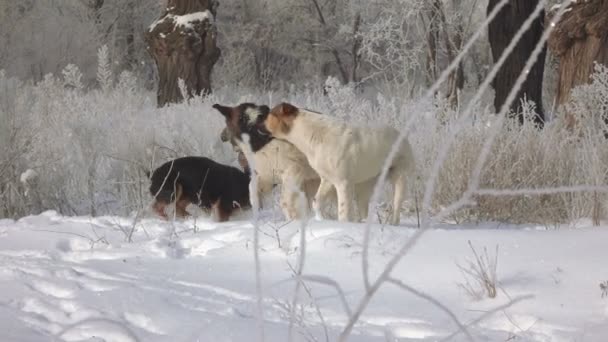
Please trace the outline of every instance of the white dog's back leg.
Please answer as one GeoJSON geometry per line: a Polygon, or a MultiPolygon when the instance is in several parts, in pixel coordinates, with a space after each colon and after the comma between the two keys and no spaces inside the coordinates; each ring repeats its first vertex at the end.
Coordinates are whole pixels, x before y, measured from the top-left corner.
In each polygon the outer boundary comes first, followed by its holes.
{"type": "Polygon", "coordinates": [[[368,214],[369,204],[377,179],[376,177],[361,183],[358,183],[355,187],[355,192],[357,206],[359,215],[361,220],[366,220],[368,214]]]}
{"type": "Polygon", "coordinates": [[[393,198],[393,203],[389,223],[392,225],[398,225],[400,221],[401,204],[402,204],[404,198],[407,185],[407,168],[403,165],[397,165],[391,172],[390,176],[394,191],[393,198]]]}
{"type": "Polygon", "coordinates": [[[308,203],[299,203],[300,197],[300,193],[304,193],[304,197],[306,198],[305,180],[303,174],[296,168],[291,168],[284,171],[281,178],[282,187],[281,196],[281,206],[287,219],[301,219],[308,215],[308,203]]]}
{"type": "Polygon", "coordinates": [[[319,220],[323,219],[322,211],[323,205],[327,197],[334,186],[327,180],[322,177],[316,194],[313,203],[313,208],[315,215],[315,219],[319,220]]]}
{"type": "Polygon", "coordinates": [[[338,219],[341,221],[352,221],[355,219],[354,215],[354,211],[353,202],[355,195],[355,191],[354,184],[346,182],[342,182],[344,183],[336,184],[336,188],[338,199],[338,219]]]}

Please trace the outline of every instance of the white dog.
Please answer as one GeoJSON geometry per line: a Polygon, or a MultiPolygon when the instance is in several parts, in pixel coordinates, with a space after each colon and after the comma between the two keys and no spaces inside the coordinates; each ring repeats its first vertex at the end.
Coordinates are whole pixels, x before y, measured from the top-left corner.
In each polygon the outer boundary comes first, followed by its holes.
{"type": "MultiPolygon", "coordinates": [[[[226,120],[226,128],[222,133],[222,140],[229,141],[241,151],[245,148],[242,134],[248,134],[251,151],[252,149],[255,168],[253,176],[257,177],[258,185],[258,196],[269,193],[275,185],[282,185],[281,198],[280,202],[283,213],[289,219],[301,218],[301,213],[297,207],[297,197],[300,190],[307,196],[309,207],[320,183],[320,177],[309,164],[305,155],[290,143],[282,140],[274,139],[264,127],[264,119],[268,114],[270,110],[268,106],[261,106],[251,103],[243,103],[235,107],[230,107],[216,104],[212,107],[221,113],[226,120]]],[[[367,216],[367,205],[375,183],[375,178],[370,181],[358,185],[356,190],[359,198],[358,208],[363,215],[367,216]]],[[[329,194],[335,198],[335,191],[329,194]]],[[[249,166],[241,163],[244,168],[249,166]]],[[[328,214],[328,209],[323,211],[328,214]]]]}
{"type": "MultiPolygon", "coordinates": [[[[398,139],[399,133],[396,129],[389,127],[359,127],[347,124],[335,118],[298,108],[288,103],[281,103],[272,109],[265,119],[265,127],[274,137],[288,141],[298,148],[307,158],[308,162],[322,179],[312,207],[318,215],[323,202],[333,186],[337,190],[338,202],[338,218],[342,221],[353,221],[353,202],[355,198],[355,186],[378,177],[394,142],[398,139]]],[[[393,205],[389,224],[398,225],[400,220],[400,210],[409,175],[413,175],[415,167],[411,145],[404,139],[389,169],[388,177],[394,188],[393,205]]]]}

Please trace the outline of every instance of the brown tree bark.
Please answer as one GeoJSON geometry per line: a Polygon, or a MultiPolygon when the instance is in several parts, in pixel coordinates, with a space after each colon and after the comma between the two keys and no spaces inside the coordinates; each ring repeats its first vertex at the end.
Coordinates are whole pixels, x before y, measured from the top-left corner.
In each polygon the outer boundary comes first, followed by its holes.
{"type": "Polygon", "coordinates": [[[158,106],[181,101],[183,98],[178,86],[178,79],[183,79],[187,87],[188,96],[211,93],[211,72],[220,55],[220,50],[216,44],[216,29],[214,23],[217,6],[217,0],[168,0],[166,8],[159,19],[150,26],[145,35],[148,50],[155,61],[158,70],[159,78],[157,97],[158,106]]]}
{"type": "MultiPolygon", "coordinates": [[[[556,25],[549,39],[549,49],[559,60],[559,77],[556,101],[558,106],[566,103],[570,98],[570,90],[579,85],[589,83],[596,62],[601,64],[608,65],[608,0],[591,0],[572,3],[557,23],[552,23],[552,17],[557,9],[550,12],[547,21],[547,25],[556,25]]],[[[568,115],[568,120],[570,125],[574,124],[575,119],[568,115]]]]}
{"type": "MultiPolygon", "coordinates": [[[[508,95],[536,45],[539,41],[544,29],[544,11],[542,11],[514,48],[501,68],[493,82],[493,87],[495,91],[495,98],[494,103],[496,112],[505,104],[508,95]]],[[[508,4],[500,10],[497,16],[489,25],[488,31],[493,58],[497,61],[517,31],[538,5],[539,0],[510,0],[508,4]]],[[[542,85],[546,52],[546,47],[544,47],[536,62],[529,71],[526,79],[513,102],[508,105],[521,124],[524,120],[521,108],[521,99],[526,99],[536,103],[537,113],[533,121],[542,127],[544,120],[544,112],[542,102],[542,85]]],[[[489,0],[487,13],[491,12],[500,0],[489,0]]]]}

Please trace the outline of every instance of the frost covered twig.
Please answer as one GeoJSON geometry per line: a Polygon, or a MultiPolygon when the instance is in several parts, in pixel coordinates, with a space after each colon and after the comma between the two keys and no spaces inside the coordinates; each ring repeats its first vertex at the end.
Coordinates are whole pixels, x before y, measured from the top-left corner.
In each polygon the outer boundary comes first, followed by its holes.
{"type": "MultiPolygon", "coordinates": [[[[302,282],[300,277],[302,274],[304,267],[306,255],[306,228],[308,220],[308,215],[306,215],[306,206],[307,200],[303,192],[297,190],[298,198],[298,207],[301,219],[300,222],[300,241],[298,259],[297,267],[295,271],[296,275],[300,280],[296,281],[296,285],[294,290],[294,294],[291,307],[289,327],[288,330],[288,340],[289,342],[293,341],[293,327],[295,312],[295,307],[296,307],[300,289],[302,282]]],[[[296,187],[292,184],[290,185],[294,187],[296,187]]]]}
{"type": "Polygon", "coordinates": [[[473,341],[473,338],[470,334],[465,325],[462,324],[456,315],[446,306],[436,299],[431,296],[420,291],[408,285],[397,279],[393,278],[389,278],[387,281],[397,286],[402,289],[419,297],[426,300],[440,309],[448,315],[454,322],[462,332],[466,335],[468,340],[473,341]]]}
{"type": "MultiPolygon", "coordinates": [[[[257,298],[257,320],[259,336],[258,337],[259,341],[265,341],[264,323],[263,300],[261,265],[259,253],[260,249],[259,236],[260,227],[259,226],[259,204],[257,177],[252,175],[249,187],[250,201],[252,205],[253,215],[252,224],[253,222],[253,248],[255,267],[256,288],[257,298]]],[[[251,170],[256,170],[255,160],[249,144],[249,134],[242,134],[243,143],[243,152],[249,164],[251,170]]]]}
{"type": "MultiPolygon", "coordinates": [[[[312,292],[305,283],[302,277],[298,275],[296,271],[289,262],[288,265],[293,273],[297,277],[296,281],[300,282],[302,287],[305,291],[312,302],[318,317],[323,327],[324,333],[325,338],[326,342],[329,342],[329,334],[327,324],[318,304],[312,294],[312,292]]],[[[295,307],[293,310],[295,314],[295,307]]],[[[295,306],[295,302],[294,305],[295,306]]]]}
{"type": "MultiPolygon", "coordinates": [[[[534,20],[544,8],[545,1],[541,0],[538,5],[518,30],[505,50],[480,87],[461,118],[457,129],[452,130],[442,147],[432,169],[430,178],[427,182],[422,204],[423,212],[422,226],[386,265],[380,275],[374,283],[370,284],[369,277],[368,254],[371,216],[368,217],[364,239],[364,247],[362,264],[364,281],[366,292],[354,313],[350,318],[340,337],[340,341],[345,341],[357,321],[371,299],[384,281],[388,279],[393,269],[401,259],[430,227],[432,222],[443,216],[447,216],[451,211],[456,210],[471,202],[472,193],[479,187],[481,170],[488,156],[490,148],[493,144],[494,140],[502,125],[508,106],[503,105],[498,114],[498,123],[491,130],[490,136],[485,142],[469,181],[469,186],[461,198],[448,207],[449,211],[443,210],[433,220],[429,220],[428,213],[439,173],[441,167],[447,158],[447,154],[456,134],[464,123],[466,118],[471,114],[473,107],[494,78],[504,62],[525,32],[529,29],[534,20]]],[[[527,72],[536,60],[554,26],[548,25],[535,48],[529,57],[514,86],[507,97],[505,104],[511,103],[527,76],[527,72]]],[[[406,130],[402,131],[394,144],[385,162],[382,172],[376,185],[370,206],[378,199],[378,193],[386,178],[388,167],[392,162],[400,145],[405,137],[408,128],[406,124],[406,130]]],[[[562,7],[555,16],[553,20],[557,22],[565,11],[562,7]]],[[[458,57],[462,56],[466,51],[462,50],[458,57]]],[[[443,82],[440,77],[435,83],[443,82]]],[[[409,123],[414,122],[411,117],[409,123]]]]}
{"type": "MultiPolygon", "coordinates": [[[[504,304],[496,307],[486,312],[482,315],[474,320],[470,322],[465,325],[466,327],[470,327],[475,325],[497,312],[500,312],[522,301],[534,298],[534,295],[526,295],[520,296],[515,298],[504,304]]],[[[440,340],[439,342],[449,341],[463,331],[459,330],[455,332],[440,340]]]]}
{"type": "Polygon", "coordinates": [[[566,193],[583,192],[591,192],[608,193],[608,186],[580,185],[576,185],[574,186],[563,186],[543,188],[534,188],[512,189],[501,189],[481,188],[474,191],[474,194],[488,196],[512,196],[525,195],[527,196],[566,193]]]}
{"type": "Polygon", "coordinates": [[[469,261],[467,266],[458,265],[459,268],[464,275],[473,278],[482,290],[480,291],[472,286],[468,280],[465,285],[460,285],[472,296],[479,299],[483,294],[479,293],[485,291],[488,298],[495,298],[497,294],[497,276],[498,254],[498,244],[496,247],[495,254],[493,259],[490,258],[486,247],[483,248],[483,254],[479,255],[473,246],[471,241],[469,239],[468,244],[474,256],[475,260],[473,261],[469,261]]]}
{"type": "Polygon", "coordinates": [[[308,281],[323,284],[335,288],[337,292],[344,310],[348,316],[352,316],[352,310],[347,302],[345,294],[340,285],[334,280],[328,277],[317,275],[303,274],[297,278],[308,281]]]}
{"type": "MultiPolygon", "coordinates": [[[[369,291],[370,287],[368,259],[369,240],[371,232],[371,223],[373,211],[380,198],[381,190],[384,186],[390,165],[395,157],[399,147],[412,124],[414,123],[416,118],[422,114],[419,112],[411,116],[406,123],[405,127],[399,135],[387,157],[384,166],[376,184],[369,205],[369,211],[366,224],[363,243],[362,262],[363,276],[365,288],[369,291]]],[[[480,26],[463,47],[460,52],[451,62],[425,93],[420,102],[428,101],[439,88],[441,84],[446,81],[451,73],[457,68],[464,57],[492,20],[497,16],[499,12],[508,2],[508,0],[501,0],[492,10],[480,26]]],[[[539,14],[537,13],[530,16],[529,23],[522,25],[522,30],[525,25],[526,29],[530,27],[532,20],[539,14]]],[[[503,53],[505,59],[516,44],[511,44],[514,46],[508,46],[503,53]]],[[[426,195],[426,191],[422,206],[423,211],[430,204],[425,202],[426,195]]],[[[495,68],[495,75],[504,61],[495,68]]],[[[479,89],[478,94],[484,93],[485,89],[479,89]]],[[[471,106],[477,101],[471,101],[469,106],[471,106]]],[[[489,79],[488,84],[492,81],[489,79]]]]}

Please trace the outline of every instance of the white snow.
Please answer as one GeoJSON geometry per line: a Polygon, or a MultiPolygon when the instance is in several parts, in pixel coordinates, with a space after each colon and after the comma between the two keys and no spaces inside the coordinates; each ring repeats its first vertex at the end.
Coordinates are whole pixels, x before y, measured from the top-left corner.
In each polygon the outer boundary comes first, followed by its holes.
{"type": "Polygon", "coordinates": [[[206,10],[206,11],[191,13],[179,16],[174,16],[174,18],[176,26],[180,26],[191,27],[193,22],[200,21],[202,21],[213,18],[213,17],[210,11],[206,10]]]}
{"type": "MultiPolygon", "coordinates": [[[[53,211],[17,220],[0,220],[0,341],[254,341],[256,336],[256,296],[251,224],[238,218],[226,223],[214,223],[205,218],[172,223],[147,218],[137,224],[132,242],[125,242],[124,230],[132,226],[132,219],[117,217],[63,217],[53,211]]],[[[398,265],[392,276],[440,301],[467,325],[513,298],[528,295],[534,296],[491,314],[468,329],[476,341],[608,341],[608,298],[602,298],[599,283],[608,280],[608,227],[547,228],[532,226],[508,226],[488,223],[480,226],[459,226],[446,224],[429,231],[398,265]],[[500,289],[495,299],[474,300],[457,285],[465,281],[458,267],[472,256],[468,244],[469,239],[477,249],[499,247],[497,272],[500,289]]],[[[455,323],[442,311],[430,303],[387,283],[382,286],[361,317],[348,341],[439,341],[457,330],[455,323]]],[[[360,269],[364,225],[312,220],[307,229],[307,252],[303,274],[334,281],[341,286],[349,309],[354,311],[365,292],[360,269]]],[[[267,341],[286,341],[294,286],[291,264],[295,269],[299,248],[298,222],[294,222],[274,231],[283,224],[268,222],[262,225],[260,234],[265,336],[267,341]]],[[[325,328],[330,341],[336,341],[348,318],[335,288],[305,280],[307,291],[301,290],[296,313],[296,341],[325,340],[325,328]]],[[[415,225],[407,219],[404,227],[374,227],[370,251],[372,281],[399,248],[416,230],[415,225]]],[[[466,338],[460,333],[451,340],[462,341],[466,338]]]]}
{"type": "Polygon", "coordinates": [[[38,177],[38,173],[35,171],[31,169],[28,169],[20,175],[20,182],[24,184],[26,184],[35,179],[38,177]]]}
{"type": "Polygon", "coordinates": [[[214,19],[212,13],[208,10],[204,11],[196,12],[183,15],[176,15],[168,14],[162,18],[152,23],[148,28],[149,32],[153,31],[156,26],[166,20],[171,20],[175,23],[175,27],[179,26],[183,26],[185,28],[192,28],[192,23],[199,21],[203,21],[208,19],[210,20],[214,19]]]}

